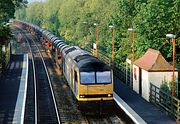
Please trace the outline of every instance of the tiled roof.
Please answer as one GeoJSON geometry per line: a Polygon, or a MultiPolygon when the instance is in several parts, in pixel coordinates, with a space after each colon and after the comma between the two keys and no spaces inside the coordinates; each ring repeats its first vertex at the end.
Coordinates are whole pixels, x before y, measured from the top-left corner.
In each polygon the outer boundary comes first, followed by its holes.
{"type": "Polygon", "coordinates": [[[172,66],[166,61],[159,51],[149,48],[143,56],[134,62],[134,66],[135,65],[147,71],[168,71],[172,70],[172,66]]]}

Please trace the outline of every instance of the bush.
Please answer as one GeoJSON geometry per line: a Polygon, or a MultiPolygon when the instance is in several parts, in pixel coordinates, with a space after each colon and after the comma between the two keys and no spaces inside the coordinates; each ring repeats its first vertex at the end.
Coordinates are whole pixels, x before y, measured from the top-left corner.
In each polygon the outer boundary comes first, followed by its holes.
{"type": "MultiPolygon", "coordinates": [[[[166,82],[163,82],[160,87],[160,90],[162,90],[170,95],[171,95],[172,91],[172,81],[168,82],[170,83],[166,82]]],[[[178,97],[178,79],[179,78],[175,77],[174,84],[174,93],[175,93],[174,95],[177,99],[178,97]]]]}

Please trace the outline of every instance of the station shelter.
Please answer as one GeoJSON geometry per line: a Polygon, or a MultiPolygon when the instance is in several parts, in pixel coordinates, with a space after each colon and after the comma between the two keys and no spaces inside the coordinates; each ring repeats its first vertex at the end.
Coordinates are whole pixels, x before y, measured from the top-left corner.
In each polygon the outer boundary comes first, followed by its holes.
{"type": "MultiPolygon", "coordinates": [[[[172,70],[172,66],[167,62],[159,51],[149,48],[143,56],[134,62],[133,67],[133,90],[139,94],[145,99],[148,101],[149,101],[150,87],[150,83],[151,83],[160,88],[160,86],[164,81],[168,82],[172,81],[172,74],[173,74],[172,70]]],[[[178,71],[179,70],[175,69],[175,77],[179,78],[178,77],[178,71]]]]}

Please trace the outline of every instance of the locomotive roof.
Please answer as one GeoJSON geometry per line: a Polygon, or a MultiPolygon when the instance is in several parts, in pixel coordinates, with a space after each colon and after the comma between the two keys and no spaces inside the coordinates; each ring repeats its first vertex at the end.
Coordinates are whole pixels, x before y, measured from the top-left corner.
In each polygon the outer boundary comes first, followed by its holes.
{"type": "Polygon", "coordinates": [[[66,48],[64,52],[67,54],[77,49],[75,48],[77,47],[72,46],[67,48],[66,48]]]}
{"type": "Polygon", "coordinates": [[[94,71],[110,71],[110,67],[106,64],[100,60],[95,57],[94,56],[85,54],[86,55],[78,56],[77,59],[78,59],[77,63],[80,71],[87,71],[85,72],[94,71]]]}
{"type": "Polygon", "coordinates": [[[69,58],[69,57],[75,61],[77,66],[78,66],[79,70],[82,71],[88,72],[93,71],[109,71],[111,70],[109,66],[102,61],[93,56],[86,51],[79,48],[80,47],[74,46],[70,46],[72,47],[65,48],[64,51],[67,54],[67,58],[69,58]],[[69,52],[69,51],[73,51],[74,52],[69,52]]]}
{"type": "Polygon", "coordinates": [[[58,50],[61,52],[65,49],[71,46],[65,44],[63,45],[61,46],[63,47],[59,46],[58,50]]]}
{"type": "Polygon", "coordinates": [[[71,56],[69,57],[76,61],[76,59],[78,56],[88,54],[87,52],[83,50],[76,46],[73,47],[77,48],[72,52],[68,53],[67,57],[68,56],[71,56]]]}

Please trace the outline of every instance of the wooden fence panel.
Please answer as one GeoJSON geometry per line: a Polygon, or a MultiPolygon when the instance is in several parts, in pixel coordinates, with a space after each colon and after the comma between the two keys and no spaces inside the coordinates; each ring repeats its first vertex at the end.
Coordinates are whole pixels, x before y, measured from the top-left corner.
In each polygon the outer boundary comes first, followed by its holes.
{"type": "Polygon", "coordinates": [[[164,91],[161,89],[157,87],[151,83],[150,84],[150,102],[151,102],[159,106],[165,110],[176,119],[177,122],[180,122],[180,110],[179,112],[180,104],[180,100],[172,96],[165,91],[164,91]]]}

